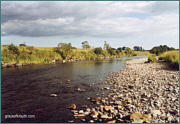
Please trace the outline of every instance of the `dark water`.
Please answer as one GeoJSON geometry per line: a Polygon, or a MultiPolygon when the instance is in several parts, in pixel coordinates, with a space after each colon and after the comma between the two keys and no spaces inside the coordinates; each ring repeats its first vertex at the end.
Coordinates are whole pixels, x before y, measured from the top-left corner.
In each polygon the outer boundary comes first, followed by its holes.
{"type": "Polygon", "coordinates": [[[89,61],[82,61],[60,64],[51,64],[34,66],[15,68],[2,69],[1,72],[1,118],[2,122],[7,122],[11,123],[15,122],[24,123],[31,122],[42,123],[44,122],[49,123],[62,123],[66,121],[75,119],[73,115],[67,107],[72,104],[76,104],[77,109],[83,109],[80,105],[88,105],[88,107],[92,107],[94,105],[86,97],[103,97],[101,92],[104,92],[106,97],[109,91],[100,89],[108,84],[104,84],[106,78],[108,74],[112,72],[116,72],[124,68],[124,61],[131,59],[145,57],[144,55],[140,57],[130,57],[107,59],[103,60],[89,61]],[[8,115],[24,115],[24,119],[20,118],[4,118],[8,115]],[[85,92],[81,92],[77,91],[77,88],[85,89],[85,92]],[[49,94],[57,94],[57,97],[50,97],[49,94]],[[97,84],[101,82],[100,80],[101,78],[103,83],[101,86],[97,84]],[[71,82],[67,83],[69,79],[71,82]],[[60,82],[64,82],[61,85],[60,82]],[[91,84],[94,83],[94,85],[91,84]]]}

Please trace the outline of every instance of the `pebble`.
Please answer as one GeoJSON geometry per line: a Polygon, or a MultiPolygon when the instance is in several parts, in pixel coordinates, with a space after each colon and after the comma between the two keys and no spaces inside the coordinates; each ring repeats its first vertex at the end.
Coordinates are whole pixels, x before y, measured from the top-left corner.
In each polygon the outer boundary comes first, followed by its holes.
{"type": "Polygon", "coordinates": [[[57,94],[50,94],[51,97],[57,97],[57,94]]]}
{"type": "Polygon", "coordinates": [[[76,105],[74,104],[72,104],[67,108],[72,109],[76,109],[76,105]]]}

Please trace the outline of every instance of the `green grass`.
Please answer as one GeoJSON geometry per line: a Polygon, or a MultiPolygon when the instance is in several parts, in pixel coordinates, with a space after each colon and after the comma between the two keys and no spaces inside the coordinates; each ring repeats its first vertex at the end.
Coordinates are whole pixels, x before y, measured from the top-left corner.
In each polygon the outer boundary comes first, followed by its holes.
{"type": "Polygon", "coordinates": [[[148,58],[148,62],[156,62],[157,61],[156,56],[157,55],[149,55],[148,58]]]}
{"type": "MultiPolygon", "coordinates": [[[[48,47],[44,48],[29,46],[17,46],[19,54],[8,48],[8,44],[7,46],[1,46],[1,61],[5,63],[13,63],[15,62],[20,64],[25,63],[50,63],[52,59],[56,59],[61,60],[66,59],[77,59],[75,58],[86,60],[102,59],[105,57],[120,57],[138,55],[142,55],[146,54],[147,56],[147,52],[138,52],[131,50],[132,51],[128,54],[125,53],[125,50],[122,50],[122,52],[118,52],[115,50],[112,52],[115,54],[111,55],[109,54],[107,50],[103,50],[101,54],[96,54],[94,51],[94,49],[72,49],[68,52],[67,53],[60,50],[59,52],[55,52],[55,48],[52,48],[48,47]]],[[[15,45],[14,47],[16,47],[15,45]]]]}
{"type": "Polygon", "coordinates": [[[159,60],[161,60],[165,61],[169,63],[171,63],[169,64],[175,68],[179,69],[179,50],[175,50],[177,51],[171,51],[165,52],[161,54],[160,53],[159,60]]]}

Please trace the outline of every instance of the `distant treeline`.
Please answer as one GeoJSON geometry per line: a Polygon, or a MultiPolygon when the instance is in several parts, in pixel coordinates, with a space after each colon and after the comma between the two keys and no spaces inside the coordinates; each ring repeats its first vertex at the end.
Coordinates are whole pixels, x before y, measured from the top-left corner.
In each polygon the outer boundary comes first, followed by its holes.
{"type": "Polygon", "coordinates": [[[82,41],[82,48],[84,49],[78,49],[72,46],[71,43],[62,43],[62,42],[57,45],[57,47],[51,48],[40,48],[32,46],[28,46],[24,43],[19,45],[20,46],[15,46],[13,43],[9,45],[2,45],[1,48],[1,61],[5,63],[41,63],[43,62],[48,63],[52,61],[53,59],[60,60],[78,60],[76,59],[85,60],[92,60],[101,58],[118,57],[129,56],[146,55],[149,53],[145,51],[143,51],[142,47],[135,46],[133,50],[128,47],[120,47],[116,49],[111,47],[105,40],[104,44],[104,46],[103,48],[99,47],[94,48],[89,45],[88,41],[84,41],[83,43],[82,41]]]}
{"type": "Polygon", "coordinates": [[[161,45],[159,46],[153,47],[150,51],[150,53],[158,55],[167,51],[171,51],[176,49],[172,47],[168,47],[167,45],[161,45]]]}

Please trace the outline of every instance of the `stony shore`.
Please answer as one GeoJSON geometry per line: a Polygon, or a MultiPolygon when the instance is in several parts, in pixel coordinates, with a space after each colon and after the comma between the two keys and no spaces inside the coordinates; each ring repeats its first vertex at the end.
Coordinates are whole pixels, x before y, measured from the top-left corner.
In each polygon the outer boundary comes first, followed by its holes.
{"type": "Polygon", "coordinates": [[[99,122],[108,123],[144,123],[142,122],[151,123],[179,123],[179,71],[171,70],[166,63],[161,62],[153,63],[147,63],[147,58],[140,59],[136,59],[132,60],[126,62],[125,68],[119,72],[108,75],[106,82],[103,82],[110,84],[110,87],[103,88],[110,91],[108,96],[93,98],[90,99],[90,102],[97,104],[96,107],[91,108],[87,108],[83,110],[76,110],[75,111],[76,107],[69,107],[75,110],[71,110],[74,114],[75,120],[71,120],[68,122],[88,122],[101,123],[99,122]]]}

